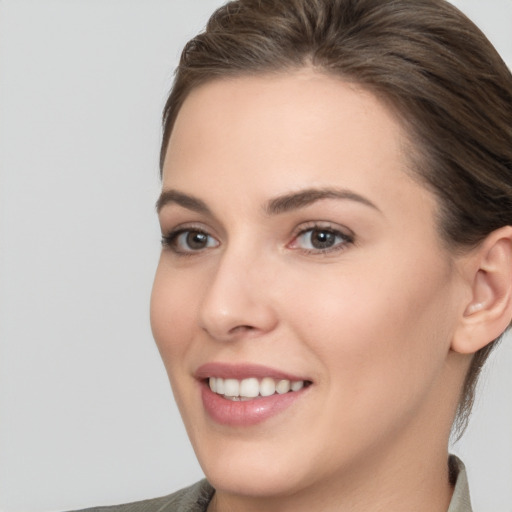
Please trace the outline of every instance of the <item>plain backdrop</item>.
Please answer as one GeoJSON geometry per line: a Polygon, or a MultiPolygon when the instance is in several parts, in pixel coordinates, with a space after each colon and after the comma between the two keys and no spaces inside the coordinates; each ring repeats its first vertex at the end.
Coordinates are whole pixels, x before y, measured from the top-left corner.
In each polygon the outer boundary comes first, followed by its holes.
{"type": "MultiPolygon", "coordinates": [[[[166,494],[202,477],[183,429],[150,331],[148,309],[152,278],[159,252],[159,234],[154,206],[159,187],[157,166],[160,137],[160,116],[182,45],[203,27],[209,13],[222,2],[216,0],[0,0],[0,512],[46,512],[130,501],[166,494]]],[[[507,338],[495,354],[484,377],[471,427],[464,438],[452,448],[468,465],[475,512],[512,512],[512,339],[507,338]]],[[[512,0],[460,0],[455,3],[470,15],[486,32],[508,63],[512,63],[512,0]]]]}

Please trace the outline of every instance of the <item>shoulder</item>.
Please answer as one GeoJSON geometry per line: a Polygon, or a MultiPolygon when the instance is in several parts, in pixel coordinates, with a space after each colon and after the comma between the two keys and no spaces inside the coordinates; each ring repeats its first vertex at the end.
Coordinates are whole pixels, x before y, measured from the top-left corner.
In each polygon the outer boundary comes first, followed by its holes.
{"type": "Polygon", "coordinates": [[[95,507],[74,512],[205,512],[214,490],[206,480],[202,480],[191,486],[166,496],[126,504],[110,506],[95,507]]]}

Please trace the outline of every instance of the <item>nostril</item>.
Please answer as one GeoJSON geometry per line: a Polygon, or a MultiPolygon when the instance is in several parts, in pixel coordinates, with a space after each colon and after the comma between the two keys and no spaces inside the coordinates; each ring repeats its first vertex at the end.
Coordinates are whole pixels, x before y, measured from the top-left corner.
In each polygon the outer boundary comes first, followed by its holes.
{"type": "Polygon", "coordinates": [[[256,328],[254,326],[248,325],[241,325],[233,328],[230,332],[233,334],[246,331],[252,331],[256,328]]]}

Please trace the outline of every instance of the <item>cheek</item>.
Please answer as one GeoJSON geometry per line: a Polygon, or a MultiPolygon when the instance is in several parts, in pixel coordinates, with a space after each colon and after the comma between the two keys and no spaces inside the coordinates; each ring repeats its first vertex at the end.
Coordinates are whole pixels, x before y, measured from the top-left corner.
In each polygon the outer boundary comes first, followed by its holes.
{"type": "Polygon", "coordinates": [[[196,308],[197,289],[192,282],[183,283],[179,272],[166,266],[165,261],[161,260],[158,266],[152,290],[150,312],[151,326],[154,338],[168,372],[171,377],[171,366],[174,361],[178,364],[189,346],[189,337],[192,332],[192,325],[196,308]]]}
{"type": "Polygon", "coordinates": [[[318,286],[318,279],[303,279],[303,293],[294,293],[293,309],[288,310],[300,327],[300,336],[307,341],[310,351],[325,368],[324,377],[330,381],[333,401],[344,390],[350,390],[349,402],[360,404],[362,414],[393,400],[410,401],[424,392],[443,369],[453,327],[447,319],[453,317],[448,313],[451,303],[450,281],[442,262],[429,262],[428,268],[433,269],[427,276],[417,272],[418,265],[402,266],[397,270],[377,263],[372,266],[365,266],[365,272],[359,272],[354,268],[324,281],[324,286],[318,286]]]}

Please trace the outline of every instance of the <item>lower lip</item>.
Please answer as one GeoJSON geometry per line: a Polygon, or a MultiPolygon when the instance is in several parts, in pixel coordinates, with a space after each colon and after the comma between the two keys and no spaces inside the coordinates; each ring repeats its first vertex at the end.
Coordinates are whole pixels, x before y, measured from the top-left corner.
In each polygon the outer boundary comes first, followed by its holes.
{"type": "Polygon", "coordinates": [[[281,394],[276,394],[266,397],[259,397],[251,400],[239,401],[234,401],[227,399],[216,393],[212,392],[206,382],[201,382],[201,395],[204,408],[211,419],[222,425],[231,426],[248,426],[255,425],[279,414],[292,405],[295,401],[299,399],[308,388],[303,388],[298,391],[281,394]]]}

